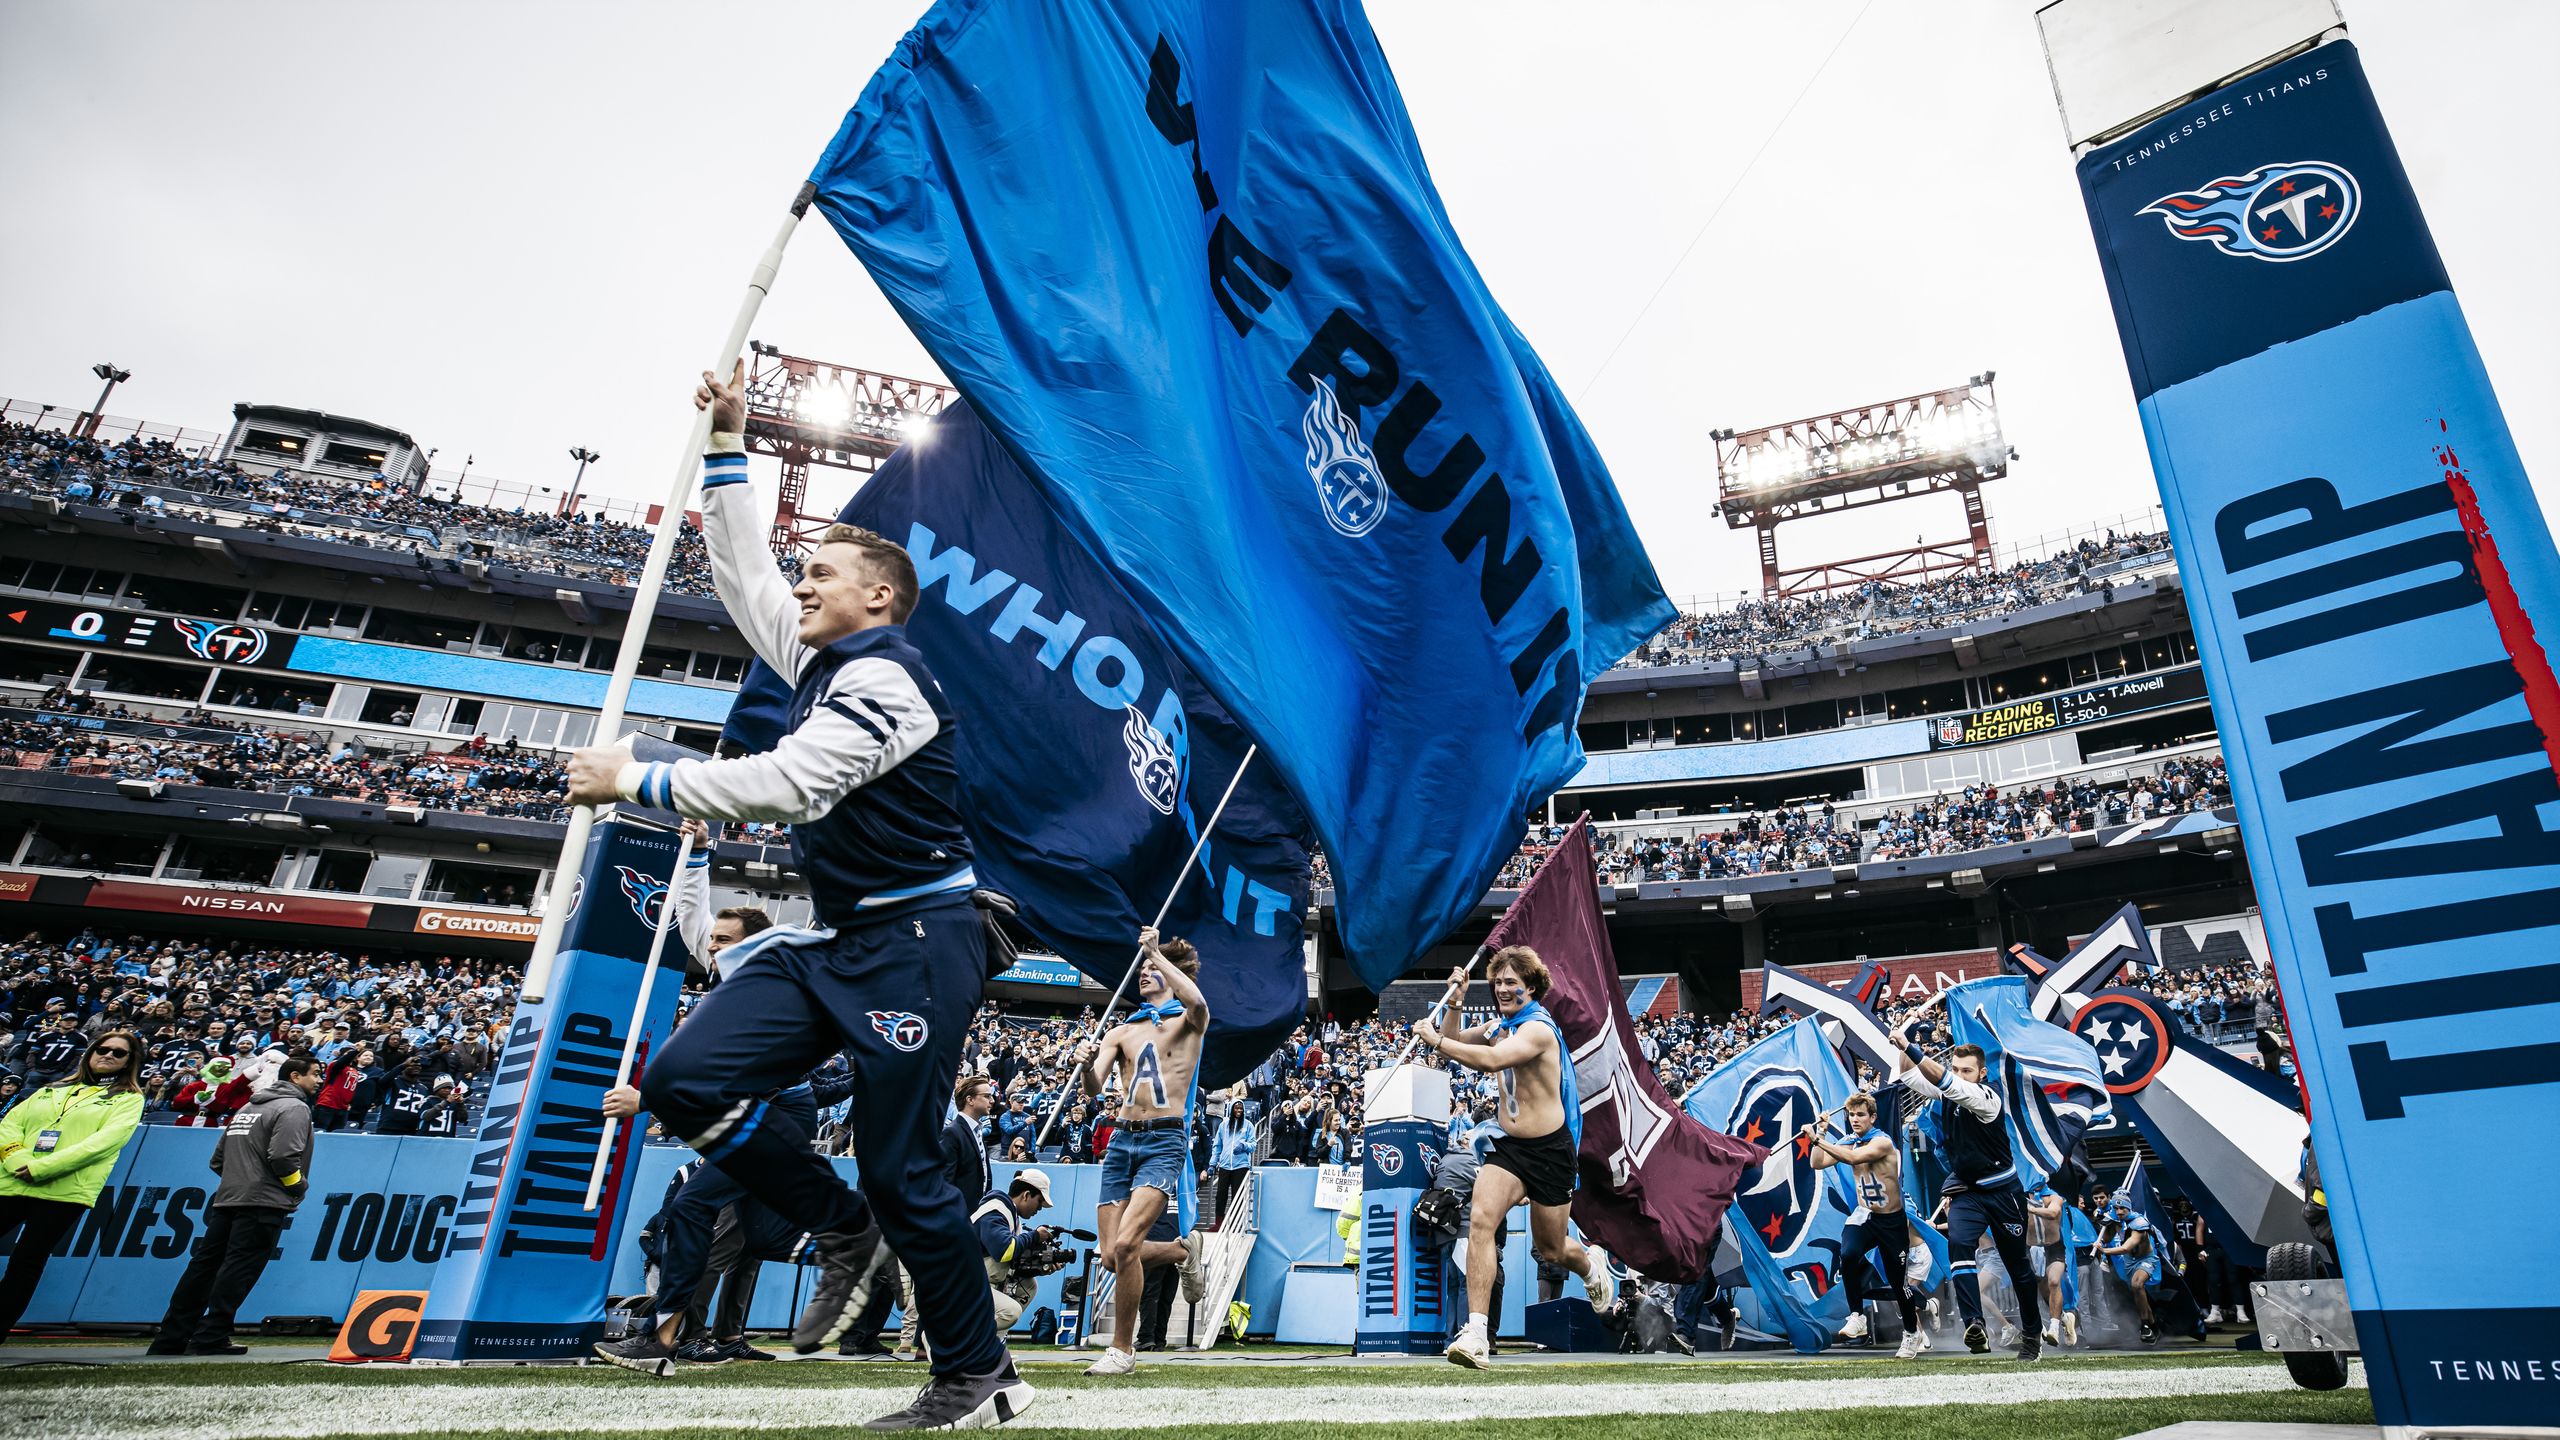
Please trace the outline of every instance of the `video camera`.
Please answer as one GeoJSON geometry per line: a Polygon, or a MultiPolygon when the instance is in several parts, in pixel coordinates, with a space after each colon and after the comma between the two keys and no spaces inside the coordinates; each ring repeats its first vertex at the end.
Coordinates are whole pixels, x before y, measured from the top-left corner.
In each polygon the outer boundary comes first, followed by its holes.
{"type": "Polygon", "coordinates": [[[1070,1239],[1092,1244],[1098,1237],[1092,1231],[1058,1227],[1037,1227],[1024,1230],[1007,1268],[1016,1278],[1038,1278],[1062,1269],[1074,1262],[1078,1253],[1066,1242],[1070,1239]]]}

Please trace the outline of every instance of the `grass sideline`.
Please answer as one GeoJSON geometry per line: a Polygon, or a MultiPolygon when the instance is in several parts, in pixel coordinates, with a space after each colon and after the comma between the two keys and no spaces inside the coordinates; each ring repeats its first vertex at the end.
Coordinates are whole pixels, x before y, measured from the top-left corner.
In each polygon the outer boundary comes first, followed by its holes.
{"type": "MultiPolygon", "coordinates": [[[[1948,1357],[1914,1366],[1875,1360],[1518,1363],[1481,1374],[1431,1365],[1156,1365],[1119,1380],[1085,1379],[1080,1358],[1024,1359],[1025,1375],[1043,1394],[1027,1419],[1051,1424],[1006,1427],[1021,1440],[1093,1440],[1098,1434],[1203,1436],[1211,1440],[1534,1440],[1570,1431],[1577,1440],[1832,1440],[1879,1435],[1914,1440],[2112,1440],[2188,1420],[2372,1424],[2370,1396],[2361,1388],[2319,1394],[2290,1388],[2273,1356],[2178,1353],[2065,1356],[2031,1368],[1993,1357],[1948,1357]],[[1587,1393],[1596,1413],[1555,1411],[1556,1390],[1587,1393]],[[1505,1392],[1517,1397],[1517,1419],[1503,1414],[1505,1392]]],[[[0,1440],[84,1433],[119,1440],[264,1440],[278,1412],[302,1417],[291,1433],[308,1440],[731,1440],[842,1435],[861,1419],[895,1408],[924,1376],[912,1365],[819,1363],[721,1366],[658,1382],[606,1367],[419,1370],[298,1363],[81,1362],[84,1346],[8,1347],[0,1374],[0,1440]],[[26,1364],[53,1349],[62,1363],[26,1364]]]]}
{"type": "MultiPolygon", "coordinates": [[[[1466,1389],[1532,1384],[1693,1383],[1854,1380],[1888,1374],[1928,1374],[1962,1366],[2018,1374],[2022,1368],[2006,1356],[1941,1356],[1906,1366],[1877,1357],[1839,1360],[1769,1360],[1715,1359],[1634,1364],[1604,1360],[1517,1362],[1475,1372],[1444,1364],[1293,1364],[1280,1355],[1258,1364],[1144,1363],[1135,1374],[1104,1381],[1082,1376],[1093,1355],[1023,1350],[1014,1358],[1034,1385],[1070,1390],[1219,1389],[1391,1386],[1466,1389]]],[[[687,1370],[671,1381],[651,1381],[607,1365],[433,1368],[167,1359],[105,1363],[80,1358],[80,1346],[12,1345],[0,1350],[0,1394],[13,1387],[61,1383],[91,1370],[105,1370],[112,1379],[228,1388],[281,1383],[397,1388],[424,1382],[539,1386],[592,1385],[623,1388],[867,1384],[924,1376],[919,1366],[831,1362],[739,1363],[687,1370]]],[[[2276,1356],[2227,1351],[2047,1353],[2046,1371],[2121,1371],[2168,1366],[2186,1370],[2281,1366],[2276,1356]]]]}

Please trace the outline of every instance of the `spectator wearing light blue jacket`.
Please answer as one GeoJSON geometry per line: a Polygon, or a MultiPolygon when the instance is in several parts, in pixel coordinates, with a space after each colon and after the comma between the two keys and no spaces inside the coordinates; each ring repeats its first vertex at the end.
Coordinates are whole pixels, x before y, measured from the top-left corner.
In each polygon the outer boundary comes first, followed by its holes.
{"type": "Polygon", "coordinates": [[[1211,1148],[1212,1166],[1217,1176],[1213,1212],[1221,1224],[1234,1198],[1243,1190],[1259,1144],[1258,1108],[1245,1098],[1247,1087],[1240,1083],[1226,1091],[1226,1109],[1213,1134],[1211,1148]]]}

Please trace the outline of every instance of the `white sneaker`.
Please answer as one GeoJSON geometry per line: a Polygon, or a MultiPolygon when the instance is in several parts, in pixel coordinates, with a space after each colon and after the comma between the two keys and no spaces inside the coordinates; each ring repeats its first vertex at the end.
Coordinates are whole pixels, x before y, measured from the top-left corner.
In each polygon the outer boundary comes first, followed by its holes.
{"type": "Polygon", "coordinates": [[[2015,1348],[2019,1338],[2019,1333],[2015,1325],[2004,1321],[2001,1328],[1999,1343],[2000,1348],[2015,1348]]]}
{"type": "Polygon", "coordinates": [[[1453,1363],[1471,1369],[1489,1369],[1490,1356],[1484,1333],[1470,1322],[1444,1349],[1444,1356],[1453,1363]]]}
{"type": "Polygon", "coordinates": [[[1614,1306],[1617,1298],[1617,1283],[1609,1268],[1609,1256],[1603,1247],[1590,1243],[1586,1248],[1587,1266],[1584,1274],[1589,1300],[1596,1311],[1606,1312],[1614,1306]]]}
{"type": "Polygon", "coordinates": [[[1896,1352],[1896,1358],[1900,1360],[1912,1360],[1918,1358],[1929,1347],[1924,1333],[1916,1328],[1906,1332],[1896,1352]]]}
{"type": "Polygon", "coordinates": [[[1913,1332],[1918,1335],[1920,1352],[1925,1353],[1934,1348],[1934,1343],[1925,1327],[1913,1332]]]}
{"type": "Polygon", "coordinates": [[[2060,1345],[2060,1323],[2056,1320],[2048,1319],[2041,1325],[2041,1332],[2044,1343],[2051,1345],[2060,1345]]]}
{"type": "Polygon", "coordinates": [[[2222,1308],[2217,1305],[2209,1308],[2204,1318],[2206,1324],[2211,1325],[2224,1323],[2222,1308]]]}
{"type": "Polygon", "coordinates": [[[1852,1341],[1866,1338],[1869,1332],[1869,1323],[1866,1315],[1862,1310],[1852,1312],[1847,1318],[1840,1332],[1838,1338],[1844,1341],[1852,1341]]]}
{"type": "Polygon", "coordinates": [[[1202,1261],[1202,1253],[1205,1237],[1204,1232],[1195,1229],[1181,1239],[1187,1256],[1178,1268],[1182,1298],[1187,1305],[1197,1305],[1205,1299],[1208,1291],[1208,1281],[1202,1261]]]}
{"type": "Polygon", "coordinates": [[[2062,1327],[2063,1345],[2070,1347],[2077,1347],[2079,1338],[2079,1329],[2076,1311],[2066,1310],[2062,1318],[2062,1327]]]}
{"type": "Polygon", "coordinates": [[[1101,1357],[1082,1373],[1090,1376],[1118,1376],[1132,1374],[1137,1367],[1134,1352],[1115,1348],[1107,1348],[1101,1357]]]}

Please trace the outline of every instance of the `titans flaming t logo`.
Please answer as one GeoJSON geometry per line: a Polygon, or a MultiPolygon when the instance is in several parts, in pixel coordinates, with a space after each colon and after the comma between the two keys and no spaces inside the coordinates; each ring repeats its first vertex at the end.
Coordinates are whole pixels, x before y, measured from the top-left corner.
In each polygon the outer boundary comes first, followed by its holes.
{"type": "Polygon", "coordinates": [[[2172,234],[2182,239],[2209,242],[2224,253],[2278,263],[2304,259],[2328,248],[2345,235],[2361,211],[2360,186],[2342,167],[2320,162],[2292,162],[2265,166],[2241,176],[2218,179],[2195,191],[2173,193],[2152,202],[2137,213],[2161,216],[2172,234]]]}
{"type": "Polygon", "coordinates": [[[1316,488],[1320,506],[1330,525],[1347,538],[1360,538],[1374,529],[1386,511],[1389,495],[1382,474],[1355,421],[1343,413],[1330,382],[1318,377],[1301,426],[1307,445],[1305,467],[1316,488]]]}

